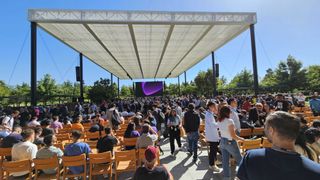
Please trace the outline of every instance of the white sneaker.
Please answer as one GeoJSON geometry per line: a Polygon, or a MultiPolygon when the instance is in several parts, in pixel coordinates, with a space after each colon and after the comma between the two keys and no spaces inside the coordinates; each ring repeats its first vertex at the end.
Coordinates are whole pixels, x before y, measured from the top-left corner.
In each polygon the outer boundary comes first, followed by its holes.
{"type": "Polygon", "coordinates": [[[215,172],[221,172],[222,170],[222,169],[215,165],[211,166],[209,166],[209,169],[213,170],[215,172]]]}
{"type": "Polygon", "coordinates": [[[218,160],[216,160],[215,163],[217,165],[222,165],[222,162],[218,160]]]}

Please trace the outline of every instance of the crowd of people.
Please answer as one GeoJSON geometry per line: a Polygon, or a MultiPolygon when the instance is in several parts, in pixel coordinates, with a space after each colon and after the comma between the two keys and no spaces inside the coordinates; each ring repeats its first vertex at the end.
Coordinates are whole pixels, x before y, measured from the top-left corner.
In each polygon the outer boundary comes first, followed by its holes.
{"type": "MultiPolygon", "coordinates": [[[[109,101],[103,101],[99,106],[94,103],[79,103],[75,104],[16,108],[8,107],[0,110],[2,114],[0,136],[2,148],[12,148],[12,161],[27,159],[72,156],[92,153],[91,147],[80,139],[84,133],[84,123],[90,123],[89,132],[103,132],[104,136],[97,140],[96,148],[98,153],[110,151],[114,154],[114,147],[121,142],[114,134],[121,126],[125,120],[129,120],[128,124],[124,133],[124,138],[137,138],[136,145],[126,146],[124,150],[146,148],[144,166],[137,169],[133,179],[173,179],[172,175],[165,166],[156,166],[157,151],[161,150],[161,140],[169,137],[171,157],[175,156],[176,152],[182,150],[182,143],[181,138],[186,134],[187,152],[193,159],[193,164],[198,162],[198,141],[204,135],[209,148],[208,161],[209,168],[215,172],[221,172],[226,180],[231,178],[229,161],[231,157],[235,160],[237,175],[240,180],[271,179],[320,179],[320,167],[319,163],[320,151],[320,120],[315,120],[310,124],[301,116],[296,116],[289,113],[293,106],[298,107],[310,106],[313,115],[317,117],[320,113],[320,100],[317,93],[311,96],[310,100],[306,102],[306,97],[301,93],[294,96],[280,94],[274,95],[248,96],[235,96],[231,97],[219,96],[212,98],[206,98],[191,96],[186,96],[175,98],[161,97],[143,98],[109,101]],[[273,144],[272,148],[254,150],[246,152],[242,157],[238,144],[246,140],[239,135],[242,128],[264,127],[266,137],[273,144]],[[62,150],[54,146],[57,140],[56,135],[63,128],[71,128],[72,142],[62,150]],[[199,133],[201,123],[205,126],[204,134],[199,133]],[[221,162],[218,161],[218,154],[221,154],[221,162]],[[222,164],[222,169],[217,165],[222,164]]],[[[71,172],[76,174],[84,171],[83,167],[70,167],[71,172]]],[[[13,173],[15,177],[24,177],[28,172],[13,173]]],[[[48,169],[42,173],[55,173],[55,169],[48,169]]]]}

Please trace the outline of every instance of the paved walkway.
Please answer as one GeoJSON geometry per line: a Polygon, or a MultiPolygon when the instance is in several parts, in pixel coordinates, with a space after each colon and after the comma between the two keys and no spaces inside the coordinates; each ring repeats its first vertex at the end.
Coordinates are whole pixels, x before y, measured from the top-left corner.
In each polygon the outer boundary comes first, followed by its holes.
{"type": "MultiPolygon", "coordinates": [[[[166,164],[168,168],[174,177],[175,180],[202,180],[200,179],[209,180],[222,180],[223,178],[221,173],[213,173],[213,171],[208,168],[208,156],[207,149],[205,149],[201,152],[200,147],[198,153],[199,155],[197,163],[192,163],[192,157],[189,157],[185,151],[185,141],[186,140],[182,139],[183,146],[181,151],[176,152],[176,156],[171,158],[170,154],[170,150],[169,139],[165,139],[161,146],[165,154],[161,156],[161,164],[166,164]]],[[[130,180],[134,173],[128,173],[126,174],[121,174],[118,179],[121,180],[130,180]]],[[[235,167],[231,167],[231,171],[234,177],[235,172],[234,171],[235,167]]],[[[221,159],[220,155],[217,159],[221,159]]],[[[222,169],[221,165],[218,166],[222,169]]]]}

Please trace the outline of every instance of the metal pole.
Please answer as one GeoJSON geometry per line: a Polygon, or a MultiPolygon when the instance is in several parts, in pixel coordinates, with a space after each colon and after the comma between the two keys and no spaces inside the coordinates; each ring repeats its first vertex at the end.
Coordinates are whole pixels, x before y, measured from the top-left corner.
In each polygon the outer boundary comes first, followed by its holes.
{"type": "Polygon", "coordinates": [[[135,84],[136,83],[132,82],[133,84],[132,85],[133,93],[133,97],[135,97],[135,84]]]}
{"type": "Polygon", "coordinates": [[[213,79],[213,96],[215,97],[217,94],[217,85],[216,74],[215,63],[215,59],[214,52],[212,52],[212,65],[213,79]]]}
{"type": "Polygon", "coordinates": [[[31,22],[31,104],[32,106],[36,106],[37,104],[37,25],[35,22],[31,22]]]}
{"type": "Polygon", "coordinates": [[[254,91],[255,95],[258,95],[259,91],[258,76],[257,61],[256,52],[255,37],[254,24],[251,24],[250,27],[251,42],[252,56],[253,71],[254,81],[254,91]]]}
{"type": "Polygon", "coordinates": [[[83,56],[81,52],[79,55],[79,59],[80,63],[79,61],[80,73],[80,102],[83,102],[84,101],[83,90],[83,56]]]}
{"type": "Polygon", "coordinates": [[[180,76],[178,76],[178,89],[179,97],[181,95],[180,82],[180,76]]]}
{"type": "Polygon", "coordinates": [[[120,84],[119,83],[120,81],[118,76],[117,82],[118,88],[118,92],[117,93],[119,99],[120,97],[120,84]]]}
{"type": "Polygon", "coordinates": [[[186,71],[184,71],[184,76],[185,82],[185,86],[187,86],[187,82],[186,71]]]}

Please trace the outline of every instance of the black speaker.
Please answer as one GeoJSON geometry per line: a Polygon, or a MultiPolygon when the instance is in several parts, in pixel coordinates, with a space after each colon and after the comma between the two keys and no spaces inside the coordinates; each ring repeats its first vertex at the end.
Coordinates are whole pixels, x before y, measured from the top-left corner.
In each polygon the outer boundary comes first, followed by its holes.
{"type": "Polygon", "coordinates": [[[78,66],[75,67],[76,69],[75,68],[76,72],[76,81],[80,81],[81,80],[81,76],[80,67],[78,66]]]}
{"type": "Polygon", "coordinates": [[[215,67],[216,77],[219,77],[219,64],[215,64],[215,67]]]}

